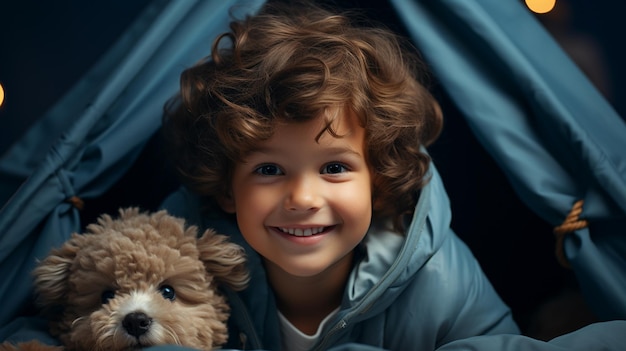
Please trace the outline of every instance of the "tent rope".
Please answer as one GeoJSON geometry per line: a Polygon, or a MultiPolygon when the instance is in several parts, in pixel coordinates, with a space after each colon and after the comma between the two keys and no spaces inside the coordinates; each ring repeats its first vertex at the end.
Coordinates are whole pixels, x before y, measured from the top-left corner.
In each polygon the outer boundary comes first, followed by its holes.
{"type": "Polygon", "coordinates": [[[68,198],[67,197],[66,202],[67,202],[74,206],[74,207],[80,211],[83,210],[84,206],[84,202],[80,197],[76,196],[72,196],[68,198]]]}
{"type": "Polygon", "coordinates": [[[574,204],[562,224],[554,228],[554,233],[557,239],[555,254],[560,265],[566,268],[571,268],[571,266],[565,255],[564,248],[564,238],[570,233],[587,227],[589,223],[587,220],[580,218],[583,208],[584,200],[577,200],[574,204]]]}

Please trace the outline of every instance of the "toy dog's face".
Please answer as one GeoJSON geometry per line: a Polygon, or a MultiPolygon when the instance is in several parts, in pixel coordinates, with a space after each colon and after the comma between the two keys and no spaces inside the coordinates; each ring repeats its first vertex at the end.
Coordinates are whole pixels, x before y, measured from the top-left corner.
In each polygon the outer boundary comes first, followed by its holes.
{"type": "Polygon", "coordinates": [[[66,244],[43,261],[35,271],[36,289],[43,307],[62,306],[62,317],[53,323],[53,329],[68,349],[91,350],[127,350],[162,344],[178,344],[200,349],[210,349],[225,342],[227,336],[225,322],[228,317],[229,307],[215,288],[218,281],[236,289],[243,288],[247,281],[242,250],[239,246],[227,242],[225,237],[208,230],[201,238],[196,238],[196,228],[185,229],[183,221],[161,212],[151,215],[139,214],[137,210],[122,211],[121,219],[113,220],[107,215],[88,227],[88,233],[81,235],[75,234],[66,244]]]}

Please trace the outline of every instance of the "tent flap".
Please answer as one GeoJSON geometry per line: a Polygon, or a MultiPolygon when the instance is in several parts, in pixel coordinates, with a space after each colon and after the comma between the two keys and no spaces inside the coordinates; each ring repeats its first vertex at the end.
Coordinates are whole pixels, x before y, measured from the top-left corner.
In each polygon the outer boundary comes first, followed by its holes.
{"type": "MultiPolygon", "coordinates": [[[[210,53],[211,39],[228,29],[231,8],[237,8],[238,0],[225,1],[156,1],[148,7],[127,32],[80,82],[12,148],[0,162],[1,195],[13,193],[0,212],[0,270],[14,273],[0,282],[0,293],[5,299],[0,314],[0,326],[12,320],[28,302],[31,289],[30,273],[37,259],[45,255],[53,247],[58,246],[81,228],[78,210],[67,202],[73,195],[85,200],[97,198],[117,182],[132,165],[146,143],[159,127],[164,102],[176,93],[180,75],[183,70],[210,53]],[[51,144],[50,150],[43,158],[39,156],[42,144],[51,144]],[[18,189],[13,189],[17,178],[23,182],[18,189]],[[51,123],[56,127],[49,129],[51,123]]],[[[249,11],[256,10],[262,1],[240,0],[246,4],[238,7],[249,11]]]]}
{"type": "Polygon", "coordinates": [[[605,319],[626,318],[626,254],[624,230],[626,223],[626,126],[622,119],[536,20],[517,2],[504,2],[497,0],[471,0],[461,1],[391,0],[392,4],[435,75],[468,122],[474,134],[503,170],[519,196],[538,215],[556,227],[564,221],[577,200],[585,200],[581,216],[589,221],[590,227],[569,234],[565,238],[565,253],[580,282],[583,293],[599,317],[605,319]]]}

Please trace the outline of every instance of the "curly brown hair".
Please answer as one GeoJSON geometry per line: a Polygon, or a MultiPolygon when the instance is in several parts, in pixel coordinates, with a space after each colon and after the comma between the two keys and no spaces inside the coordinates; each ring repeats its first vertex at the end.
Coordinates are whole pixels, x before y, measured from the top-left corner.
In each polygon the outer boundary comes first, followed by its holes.
{"type": "Polygon", "coordinates": [[[216,198],[228,195],[234,166],[261,141],[270,138],[277,122],[295,123],[325,116],[326,128],[319,133],[328,132],[335,137],[341,137],[332,130],[332,119],[336,114],[325,113],[332,108],[350,108],[366,131],[366,155],[373,177],[373,200],[374,216],[393,219],[396,230],[402,229],[401,216],[412,211],[416,203],[417,191],[424,185],[430,159],[421,147],[434,141],[442,128],[442,117],[438,104],[425,87],[425,70],[422,62],[408,43],[390,31],[379,26],[355,24],[356,14],[350,13],[339,14],[309,3],[291,5],[268,3],[255,15],[230,23],[230,32],[221,35],[213,42],[212,55],[182,73],[180,93],[166,104],[163,128],[179,171],[185,184],[199,194],[216,198]]]}

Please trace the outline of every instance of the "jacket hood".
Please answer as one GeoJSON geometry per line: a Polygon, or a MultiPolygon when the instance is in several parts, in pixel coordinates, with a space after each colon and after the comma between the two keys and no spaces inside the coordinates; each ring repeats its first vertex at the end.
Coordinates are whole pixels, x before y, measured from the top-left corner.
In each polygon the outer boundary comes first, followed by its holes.
{"type": "Polygon", "coordinates": [[[403,236],[391,230],[390,226],[383,223],[374,223],[362,243],[361,258],[357,263],[350,276],[347,286],[345,298],[352,308],[359,306],[376,313],[390,305],[424,265],[437,251],[441,246],[448,231],[451,216],[449,202],[439,175],[432,164],[429,174],[430,180],[420,192],[418,202],[412,216],[407,217],[407,230],[403,236]]]}

